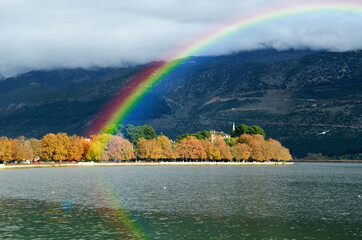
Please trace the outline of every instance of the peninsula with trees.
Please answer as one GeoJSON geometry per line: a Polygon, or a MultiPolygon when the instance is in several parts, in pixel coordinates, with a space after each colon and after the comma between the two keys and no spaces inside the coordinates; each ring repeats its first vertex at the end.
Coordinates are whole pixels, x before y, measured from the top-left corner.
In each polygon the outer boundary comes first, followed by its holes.
{"type": "Polygon", "coordinates": [[[228,162],[255,161],[259,162],[280,161],[288,161],[292,159],[288,149],[282,146],[280,142],[271,138],[267,139],[264,130],[258,126],[247,126],[243,124],[234,128],[230,135],[214,131],[202,131],[194,133],[185,133],[180,135],[173,141],[161,133],[157,136],[155,131],[150,125],[136,126],[130,125],[111,125],[104,129],[102,133],[87,138],[75,135],[69,136],[65,133],[49,133],[39,140],[34,138],[28,139],[21,137],[13,139],[4,136],[0,138],[0,163],[33,163],[73,161],[80,162],[161,162],[205,162],[209,161],[228,162]]]}

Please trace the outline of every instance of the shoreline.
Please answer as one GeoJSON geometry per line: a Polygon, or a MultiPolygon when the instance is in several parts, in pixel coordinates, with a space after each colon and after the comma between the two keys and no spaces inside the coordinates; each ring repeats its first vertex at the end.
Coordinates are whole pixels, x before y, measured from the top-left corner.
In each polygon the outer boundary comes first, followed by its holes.
{"type": "Polygon", "coordinates": [[[346,163],[362,163],[362,160],[292,160],[292,162],[331,162],[346,163]]]}
{"type": "Polygon", "coordinates": [[[104,167],[127,166],[227,166],[238,165],[242,166],[242,165],[246,166],[257,165],[263,166],[278,165],[293,165],[295,162],[141,162],[107,163],[83,162],[77,163],[52,163],[30,164],[0,164],[0,169],[13,169],[36,168],[43,168],[66,167],[95,167],[100,166],[104,167]]]}

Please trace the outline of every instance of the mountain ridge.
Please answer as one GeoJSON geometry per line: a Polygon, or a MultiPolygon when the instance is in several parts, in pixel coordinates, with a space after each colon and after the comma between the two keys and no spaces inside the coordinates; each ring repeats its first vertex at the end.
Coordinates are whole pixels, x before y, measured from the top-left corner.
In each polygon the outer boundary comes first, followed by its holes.
{"type": "MultiPolygon", "coordinates": [[[[147,124],[173,138],[180,133],[215,129],[230,132],[232,122],[261,125],[266,131],[267,135],[277,139],[290,148],[292,153],[297,156],[305,156],[308,152],[328,154],[345,154],[351,152],[361,152],[361,132],[362,126],[361,113],[362,51],[334,52],[293,51],[260,50],[215,57],[192,57],[172,72],[154,88],[140,102],[124,122],[136,125],[147,124]],[[331,130],[325,135],[316,135],[327,128],[331,130]]],[[[0,82],[0,135],[17,136],[40,137],[48,132],[62,132],[81,134],[92,122],[97,121],[97,113],[106,105],[110,98],[129,82],[134,74],[141,70],[142,66],[125,68],[113,68],[90,70],[81,69],[48,71],[44,73],[35,72],[10,79],[6,79],[0,82]],[[24,83],[16,85],[13,80],[24,83]]]]}

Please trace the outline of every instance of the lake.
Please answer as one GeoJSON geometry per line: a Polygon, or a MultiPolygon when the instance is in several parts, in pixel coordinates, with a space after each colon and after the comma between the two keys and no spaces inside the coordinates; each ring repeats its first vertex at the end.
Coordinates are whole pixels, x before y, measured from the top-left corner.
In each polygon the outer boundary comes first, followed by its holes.
{"type": "Polygon", "coordinates": [[[362,239],[362,163],[296,163],[294,165],[276,166],[177,166],[83,167],[63,168],[0,170],[0,239],[362,239]]]}

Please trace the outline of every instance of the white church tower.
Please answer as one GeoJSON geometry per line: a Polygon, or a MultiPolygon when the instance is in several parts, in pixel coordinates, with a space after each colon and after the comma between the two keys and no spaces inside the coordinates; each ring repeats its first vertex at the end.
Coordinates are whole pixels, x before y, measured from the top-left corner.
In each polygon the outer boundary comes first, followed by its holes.
{"type": "Polygon", "coordinates": [[[233,122],[233,126],[232,129],[234,132],[235,128],[235,122],[233,122]]]}

